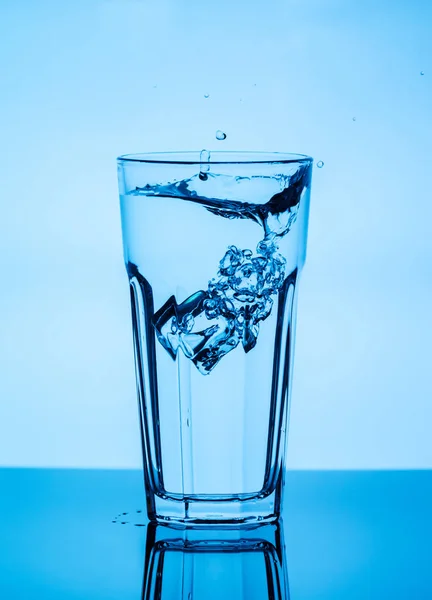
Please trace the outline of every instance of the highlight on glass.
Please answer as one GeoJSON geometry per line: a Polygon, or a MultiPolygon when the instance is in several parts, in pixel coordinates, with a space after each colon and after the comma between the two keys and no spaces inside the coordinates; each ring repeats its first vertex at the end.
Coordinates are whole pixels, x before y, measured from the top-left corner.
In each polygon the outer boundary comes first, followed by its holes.
{"type": "Polygon", "coordinates": [[[121,156],[118,163],[124,255],[130,285],[136,376],[139,402],[148,518],[154,521],[199,524],[217,523],[234,524],[272,521],[280,515],[284,476],[284,461],[292,377],[298,280],[305,261],[312,159],[299,154],[210,151],[195,152],[155,153],[121,156]]]}

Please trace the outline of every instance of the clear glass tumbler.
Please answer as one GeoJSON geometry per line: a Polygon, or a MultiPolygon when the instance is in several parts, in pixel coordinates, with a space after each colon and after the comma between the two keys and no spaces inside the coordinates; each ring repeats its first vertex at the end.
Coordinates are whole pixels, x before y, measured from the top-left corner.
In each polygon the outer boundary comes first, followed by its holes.
{"type": "Polygon", "coordinates": [[[297,284],[305,258],[312,160],[308,156],[280,153],[202,152],[156,153],[122,156],[118,160],[124,254],[130,284],[135,355],[148,516],[152,520],[202,524],[215,523],[235,524],[275,520],[280,514],[292,371],[297,284]]]}

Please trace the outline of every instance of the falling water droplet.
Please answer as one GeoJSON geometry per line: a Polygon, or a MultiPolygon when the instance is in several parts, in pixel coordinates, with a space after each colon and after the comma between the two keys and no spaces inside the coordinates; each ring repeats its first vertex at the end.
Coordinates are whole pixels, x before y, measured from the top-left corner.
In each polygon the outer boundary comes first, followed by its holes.
{"type": "Polygon", "coordinates": [[[114,521],[113,519],[112,523],[116,523],[115,519],[114,521]]]}
{"type": "Polygon", "coordinates": [[[354,121],[356,121],[356,117],[355,116],[351,119],[354,121]]]}
{"type": "Polygon", "coordinates": [[[424,75],[424,71],[421,71],[420,74],[422,77],[424,75]]]}
{"type": "Polygon", "coordinates": [[[153,89],[156,89],[157,87],[157,85],[153,85],[153,89]]]}
{"type": "Polygon", "coordinates": [[[217,130],[216,133],[216,139],[221,141],[226,139],[227,136],[226,135],[223,131],[219,130],[217,130]]]}
{"type": "Polygon", "coordinates": [[[205,99],[209,98],[209,94],[207,92],[205,95],[204,93],[204,98],[207,98],[205,99]]]}
{"type": "Polygon", "coordinates": [[[126,524],[126,522],[122,521],[121,523],[122,525],[126,524]]]}
{"type": "Polygon", "coordinates": [[[317,166],[318,168],[322,168],[324,166],[324,162],[320,160],[320,161],[317,162],[317,166]]]}

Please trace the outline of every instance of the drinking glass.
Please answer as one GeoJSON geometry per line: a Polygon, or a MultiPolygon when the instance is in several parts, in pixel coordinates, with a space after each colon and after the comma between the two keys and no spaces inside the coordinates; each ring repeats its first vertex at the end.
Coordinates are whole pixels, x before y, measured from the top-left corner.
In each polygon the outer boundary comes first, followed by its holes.
{"type": "Polygon", "coordinates": [[[299,154],[240,152],[202,152],[154,153],[121,156],[118,163],[124,255],[130,286],[136,373],[142,441],[148,518],[162,522],[239,524],[274,520],[280,515],[284,476],[284,462],[293,362],[295,319],[299,275],[305,260],[312,158],[299,154]]]}

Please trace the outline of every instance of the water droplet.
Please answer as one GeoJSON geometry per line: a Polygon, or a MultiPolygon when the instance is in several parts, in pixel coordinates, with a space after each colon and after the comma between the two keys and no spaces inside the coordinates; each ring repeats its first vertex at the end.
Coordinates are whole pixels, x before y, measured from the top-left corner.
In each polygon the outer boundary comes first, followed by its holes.
{"type": "Polygon", "coordinates": [[[122,525],[126,524],[126,522],[122,521],[121,523],[122,525]]]}
{"type": "Polygon", "coordinates": [[[226,135],[223,131],[219,130],[217,130],[216,133],[216,139],[221,141],[226,139],[227,136],[226,135]]]}
{"type": "Polygon", "coordinates": [[[116,523],[115,519],[114,521],[113,519],[112,523],[116,523]]]}
{"type": "Polygon", "coordinates": [[[351,119],[354,121],[356,121],[356,117],[355,116],[351,119]]]}
{"type": "Polygon", "coordinates": [[[318,168],[322,168],[324,166],[324,162],[320,160],[320,161],[317,162],[317,166],[318,168]]]}
{"type": "Polygon", "coordinates": [[[205,95],[204,93],[204,98],[207,98],[205,99],[209,98],[209,94],[207,92],[205,95]]]}
{"type": "Polygon", "coordinates": [[[424,75],[424,71],[421,71],[420,74],[422,77],[424,75]]]}
{"type": "Polygon", "coordinates": [[[157,87],[157,85],[153,85],[153,89],[156,89],[157,87]]]}
{"type": "Polygon", "coordinates": [[[208,178],[208,173],[210,169],[210,163],[209,165],[210,157],[210,152],[204,149],[203,149],[200,154],[200,168],[199,179],[205,182],[208,178]]]}
{"type": "Polygon", "coordinates": [[[142,510],[138,510],[135,512],[139,513],[142,513],[142,510]]]}
{"type": "Polygon", "coordinates": [[[190,424],[189,417],[186,422],[188,428],[189,426],[190,428],[190,424]]]}
{"type": "Polygon", "coordinates": [[[127,515],[128,513],[127,512],[123,512],[122,515],[127,515]]]}
{"type": "Polygon", "coordinates": [[[253,86],[256,87],[257,85],[258,84],[254,83],[253,86]]]}

